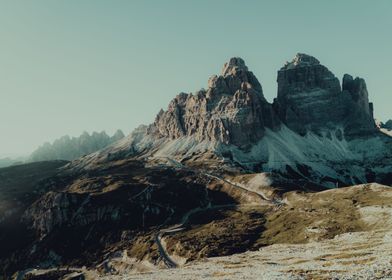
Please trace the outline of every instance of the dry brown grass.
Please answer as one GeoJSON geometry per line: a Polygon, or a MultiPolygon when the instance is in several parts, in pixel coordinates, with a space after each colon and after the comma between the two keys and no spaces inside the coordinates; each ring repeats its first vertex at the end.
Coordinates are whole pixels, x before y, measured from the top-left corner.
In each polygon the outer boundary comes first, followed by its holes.
{"type": "MultiPolygon", "coordinates": [[[[209,256],[220,256],[251,249],[257,249],[266,245],[279,244],[298,244],[334,238],[337,235],[349,232],[367,231],[372,228],[363,221],[358,205],[371,206],[377,205],[382,207],[392,204],[391,196],[385,195],[386,191],[392,193],[392,189],[368,186],[357,186],[344,188],[315,193],[290,192],[285,195],[288,202],[286,206],[279,209],[267,206],[261,207],[237,207],[237,209],[223,209],[201,213],[191,219],[192,226],[189,230],[169,236],[168,248],[175,248],[175,254],[193,259],[209,256]],[[254,241],[250,242],[249,233],[254,241]]],[[[363,256],[368,253],[350,253],[350,251],[366,250],[380,243],[373,242],[341,249],[341,244],[336,244],[333,250],[343,251],[339,254],[320,256],[321,260],[345,259],[363,256]]],[[[330,246],[335,243],[331,239],[330,246]]]]}
{"type": "Polygon", "coordinates": [[[351,264],[358,265],[370,264],[373,263],[376,259],[376,257],[372,257],[368,258],[355,260],[345,261],[341,261],[338,263],[345,265],[353,265],[351,264]]]}
{"type": "Polygon", "coordinates": [[[334,254],[329,254],[323,255],[315,259],[318,260],[329,260],[344,259],[360,257],[367,256],[365,255],[369,255],[372,253],[364,252],[346,252],[348,253],[334,254]]]}
{"type": "Polygon", "coordinates": [[[291,269],[293,270],[288,270],[287,272],[303,277],[307,280],[328,280],[332,279],[330,275],[330,274],[334,272],[336,273],[343,272],[340,270],[311,270],[295,269],[291,269]]]}

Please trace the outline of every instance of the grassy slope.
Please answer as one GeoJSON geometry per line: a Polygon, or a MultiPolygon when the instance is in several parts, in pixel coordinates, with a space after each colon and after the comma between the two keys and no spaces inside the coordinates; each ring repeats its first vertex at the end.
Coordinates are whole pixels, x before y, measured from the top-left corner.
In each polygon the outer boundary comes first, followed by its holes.
{"type": "Polygon", "coordinates": [[[66,161],[47,161],[43,162],[37,162],[3,168],[0,169],[0,213],[7,210],[14,206],[14,204],[25,200],[26,199],[39,188],[39,182],[56,174],[59,168],[67,163],[66,161]]]}

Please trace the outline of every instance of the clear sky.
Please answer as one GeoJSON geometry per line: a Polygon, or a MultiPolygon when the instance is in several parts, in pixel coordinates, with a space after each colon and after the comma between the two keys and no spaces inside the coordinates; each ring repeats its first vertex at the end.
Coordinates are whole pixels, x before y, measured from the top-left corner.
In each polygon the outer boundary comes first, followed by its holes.
{"type": "Polygon", "coordinates": [[[206,86],[208,77],[220,72],[223,63],[233,56],[241,56],[261,82],[266,97],[270,102],[276,95],[276,71],[298,52],[304,52],[315,56],[341,79],[344,73],[366,78],[371,101],[375,104],[375,116],[383,120],[391,118],[392,90],[392,15],[392,0],[365,1],[357,0],[300,1],[289,1],[171,0],[141,1],[111,0],[36,0],[32,1],[0,0],[0,154],[22,154],[30,152],[45,141],[51,141],[65,134],[77,136],[85,130],[90,132],[105,130],[110,134],[119,127],[127,133],[140,124],[152,122],[160,108],[166,108],[169,101],[179,92],[192,92],[206,86]]]}

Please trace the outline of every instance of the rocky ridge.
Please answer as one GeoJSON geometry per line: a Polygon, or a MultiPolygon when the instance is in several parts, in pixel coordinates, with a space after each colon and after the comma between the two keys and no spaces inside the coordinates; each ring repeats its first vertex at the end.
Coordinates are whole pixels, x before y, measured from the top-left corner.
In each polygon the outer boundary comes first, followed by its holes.
{"type": "Polygon", "coordinates": [[[378,130],[373,117],[373,106],[369,101],[365,80],[345,74],[341,86],[338,78],[314,57],[300,53],[278,71],[278,94],[271,105],[264,97],[262,87],[260,83],[241,58],[232,58],[223,67],[221,74],[212,76],[209,80],[207,90],[201,90],[195,93],[181,93],[171,101],[166,111],[160,110],[153,124],[146,127],[141,127],[118,144],[73,162],[70,167],[74,169],[94,168],[101,163],[109,160],[133,156],[141,158],[173,158],[187,164],[205,164],[206,156],[212,154],[219,163],[215,164],[219,168],[239,168],[245,171],[260,171],[277,172],[294,179],[303,180],[330,187],[340,184],[345,185],[363,183],[373,180],[383,183],[389,183],[392,171],[389,162],[392,157],[392,139],[378,130]],[[368,146],[374,146],[373,150],[369,152],[368,146]]]}
{"type": "Polygon", "coordinates": [[[38,161],[51,160],[72,160],[84,155],[92,153],[96,151],[104,148],[109,145],[122,139],[125,135],[121,130],[117,130],[112,136],[107,135],[104,131],[100,132],[94,132],[90,135],[89,133],[85,132],[78,137],[72,137],[72,138],[67,135],[55,140],[53,143],[46,143],[41,146],[32,153],[30,157],[30,161],[34,162],[38,161]]]}
{"type": "Polygon", "coordinates": [[[302,135],[309,131],[318,133],[325,130],[343,126],[345,134],[373,133],[376,127],[373,118],[373,107],[369,100],[365,81],[360,78],[354,78],[346,73],[341,87],[338,78],[315,58],[305,54],[297,54],[292,61],[281,68],[278,72],[278,95],[273,104],[268,103],[264,97],[261,85],[253,73],[249,71],[242,58],[233,58],[224,65],[220,76],[212,76],[208,82],[208,89],[192,94],[181,93],[171,101],[166,111],[161,110],[151,128],[149,133],[156,133],[160,136],[174,139],[186,136],[194,136],[199,141],[207,140],[216,141],[245,148],[261,139],[264,135],[265,128],[276,129],[283,123],[292,130],[302,135]]]}
{"type": "Polygon", "coordinates": [[[266,127],[273,129],[279,124],[279,120],[275,117],[271,105],[264,98],[261,85],[253,73],[249,71],[242,58],[232,58],[223,68],[220,76],[212,76],[208,82],[208,89],[199,91],[194,94],[181,93],[171,101],[166,111],[161,110],[157,116],[154,123],[150,128],[149,133],[155,134],[159,137],[164,137],[175,139],[186,136],[192,136],[198,141],[209,141],[235,145],[245,149],[262,138],[266,127]]]}

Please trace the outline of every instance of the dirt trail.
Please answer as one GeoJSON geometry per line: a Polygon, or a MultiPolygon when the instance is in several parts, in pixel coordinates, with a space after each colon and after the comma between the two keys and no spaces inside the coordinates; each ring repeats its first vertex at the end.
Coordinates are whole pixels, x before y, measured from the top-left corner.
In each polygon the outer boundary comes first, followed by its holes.
{"type": "MultiPolygon", "coordinates": [[[[277,219],[275,223],[290,223],[287,227],[282,228],[296,240],[294,235],[300,232],[313,237],[307,243],[291,244],[283,242],[263,247],[257,251],[249,252],[222,257],[210,258],[206,260],[193,262],[175,270],[165,270],[143,274],[130,274],[120,279],[160,279],[164,280],[217,279],[266,279],[270,280],[279,279],[314,279],[318,280],[327,279],[392,279],[392,209],[392,188],[375,184],[369,184],[333,190],[310,194],[292,193],[287,196],[288,206],[275,214],[279,217],[272,216],[268,219],[277,219]],[[312,226],[292,223],[286,219],[296,217],[300,220],[307,216],[312,226]],[[324,236],[325,224],[329,231],[336,231],[336,236],[320,240],[316,237],[324,236]],[[289,213],[294,211],[293,216],[286,216],[282,213],[289,213]],[[350,222],[347,229],[343,227],[350,222]],[[283,214],[282,221],[278,218],[283,214]]],[[[104,279],[118,279],[113,276],[104,279]]]]}
{"type": "MultiPolygon", "coordinates": [[[[158,247],[159,253],[163,261],[167,268],[175,268],[179,266],[170,256],[165,246],[161,242],[164,235],[182,231],[186,228],[185,225],[187,223],[190,216],[199,212],[209,210],[214,208],[231,207],[236,205],[218,206],[213,206],[212,207],[210,203],[207,207],[198,209],[194,209],[185,214],[182,220],[181,224],[164,229],[162,229],[155,235],[154,239],[158,247]]],[[[169,162],[177,168],[189,170],[193,172],[216,180],[221,181],[234,187],[240,190],[240,191],[249,192],[259,197],[264,200],[269,204],[277,206],[281,206],[281,202],[274,200],[269,199],[265,194],[253,191],[230,181],[213,174],[193,169],[184,165],[178,161],[169,157],[165,157],[169,162]]]]}

